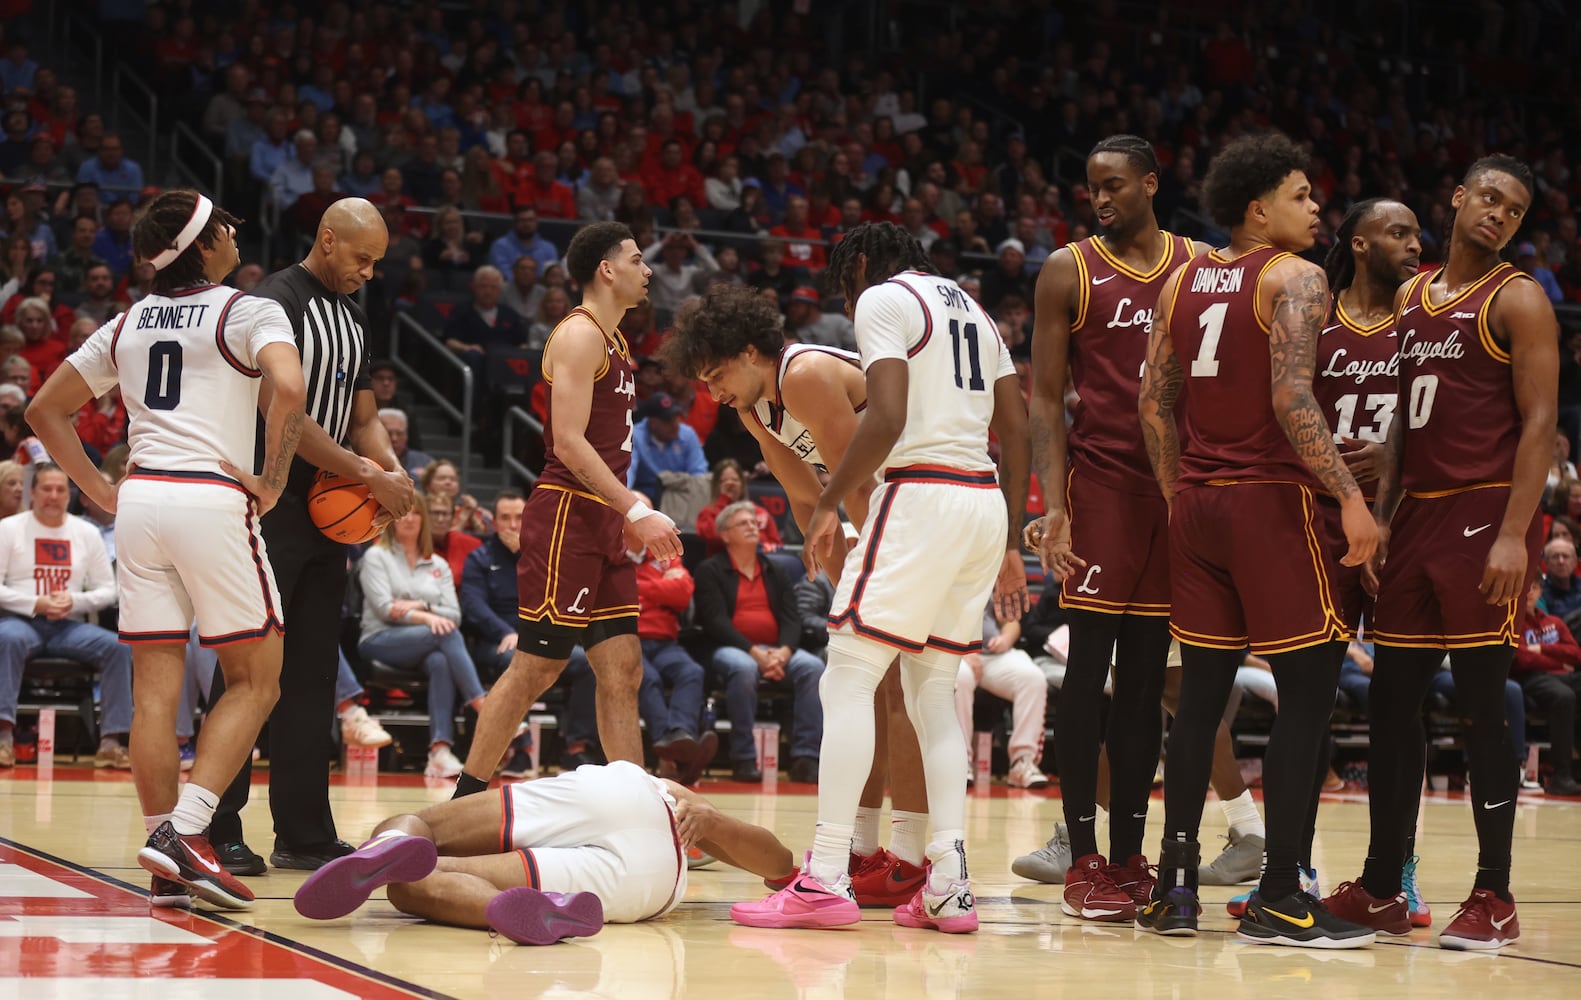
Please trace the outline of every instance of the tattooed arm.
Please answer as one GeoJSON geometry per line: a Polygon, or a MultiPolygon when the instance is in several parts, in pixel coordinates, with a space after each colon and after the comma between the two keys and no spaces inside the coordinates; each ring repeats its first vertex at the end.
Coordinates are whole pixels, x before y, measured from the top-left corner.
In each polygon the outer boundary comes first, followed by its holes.
{"type": "Polygon", "coordinates": [[[1172,505],[1179,469],[1180,449],[1174,410],[1185,381],[1184,371],[1175,352],[1170,332],[1171,312],[1176,289],[1180,280],[1179,268],[1162,285],[1148,342],[1138,406],[1144,444],[1164,498],[1172,505]]]}
{"type": "Polygon", "coordinates": [[[1329,288],[1323,271],[1315,265],[1291,256],[1271,266],[1262,282],[1257,305],[1260,314],[1269,316],[1269,342],[1273,408],[1277,419],[1301,460],[1310,467],[1326,490],[1340,501],[1349,550],[1342,563],[1353,566],[1366,561],[1377,546],[1378,532],[1355,481],[1333,441],[1331,428],[1312,391],[1318,338],[1330,304],[1329,288]]]}
{"type": "MultiPolygon", "coordinates": [[[[543,362],[546,377],[551,379],[551,402],[553,417],[553,448],[558,458],[590,492],[624,515],[639,499],[609,468],[586,438],[597,376],[610,357],[604,336],[590,319],[579,315],[561,325],[543,362]]],[[[681,555],[679,539],[673,523],[664,515],[648,515],[633,523],[632,530],[638,534],[656,560],[681,555]]]]}
{"type": "Polygon", "coordinates": [[[237,480],[256,500],[256,515],[261,517],[274,507],[285,487],[293,459],[308,422],[305,413],[306,388],[300,356],[294,344],[274,342],[257,351],[256,361],[268,385],[268,400],[264,424],[264,454],[261,474],[255,476],[226,462],[222,462],[222,469],[237,480]]]}

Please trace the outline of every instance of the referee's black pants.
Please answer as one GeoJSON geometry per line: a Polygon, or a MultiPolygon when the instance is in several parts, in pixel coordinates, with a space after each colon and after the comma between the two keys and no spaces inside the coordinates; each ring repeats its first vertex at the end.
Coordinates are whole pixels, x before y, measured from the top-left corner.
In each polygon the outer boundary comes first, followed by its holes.
{"type": "MultiPolygon", "coordinates": [[[[347,549],[325,537],[310,521],[304,499],[287,491],[260,524],[283,603],[285,632],[279,699],[269,717],[267,750],[270,762],[269,801],[274,824],[276,849],[299,849],[326,844],[337,839],[328,793],[340,627],[347,580],[347,549]]],[[[210,842],[220,844],[244,840],[240,812],[248,800],[252,770],[250,757],[222,796],[210,828],[210,842]]],[[[216,676],[214,697],[223,689],[223,680],[216,676]]]]}

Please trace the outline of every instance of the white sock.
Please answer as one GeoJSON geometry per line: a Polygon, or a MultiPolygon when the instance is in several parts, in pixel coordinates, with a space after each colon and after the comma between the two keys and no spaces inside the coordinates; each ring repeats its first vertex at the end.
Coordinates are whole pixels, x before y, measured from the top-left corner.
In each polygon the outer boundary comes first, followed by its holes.
{"type": "Polygon", "coordinates": [[[842,878],[847,877],[850,861],[853,827],[848,825],[819,822],[816,827],[814,842],[808,866],[809,873],[828,889],[835,889],[842,878]]]}
{"type": "Polygon", "coordinates": [[[928,843],[927,856],[932,863],[928,885],[929,891],[941,895],[947,893],[951,885],[968,879],[964,850],[964,831],[958,829],[939,831],[928,843]]]}
{"type": "Polygon", "coordinates": [[[1249,790],[1244,790],[1239,796],[1230,800],[1221,800],[1220,805],[1231,830],[1242,836],[1252,835],[1266,837],[1266,828],[1249,790]]]}
{"type": "Polygon", "coordinates": [[[377,844],[402,837],[412,836],[406,832],[398,829],[389,829],[371,838],[359,847],[359,849],[370,847],[377,844]]]}
{"type": "Polygon", "coordinates": [[[192,835],[201,834],[209,826],[219,801],[219,795],[189,782],[183,786],[178,802],[171,815],[171,821],[176,833],[183,835],[192,835]]]}
{"type": "Polygon", "coordinates": [[[919,867],[924,863],[929,817],[927,813],[892,810],[892,818],[890,850],[895,856],[908,863],[919,867]]]}
{"type": "Polygon", "coordinates": [[[865,807],[859,806],[857,810],[851,849],[852,853],[866,858],[879,851],[878,834],[881,813],[881,808],[865,807]]]}
{"type": "Polygon", "coordinates": [[[343,709],[337,713],[337,717],[343,720],[353,713],[359,706],[354,700],[343,709]]]}
{"type": "Polygon", "coordinates": [[[151,836],[156,829],[165,822],[171,819],[172,813],[166,813],[152,816],[145,815],[143,818],[146,833],[151,836]]]}

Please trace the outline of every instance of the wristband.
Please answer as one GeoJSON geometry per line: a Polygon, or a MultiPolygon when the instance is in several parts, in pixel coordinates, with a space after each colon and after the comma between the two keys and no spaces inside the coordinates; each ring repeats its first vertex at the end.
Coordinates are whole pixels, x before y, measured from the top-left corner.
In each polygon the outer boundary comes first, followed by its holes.
{"type": "Polygon", "coordinates": [[[626,519],[633,524],[643,518],[656,513],[647,503],[639,499],[632,504],[628,509],[625,515],[626,519]]]}

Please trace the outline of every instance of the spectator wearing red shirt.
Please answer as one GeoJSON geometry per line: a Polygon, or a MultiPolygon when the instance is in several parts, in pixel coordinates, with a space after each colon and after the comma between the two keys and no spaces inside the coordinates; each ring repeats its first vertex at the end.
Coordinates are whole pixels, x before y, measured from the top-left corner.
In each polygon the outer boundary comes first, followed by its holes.
{"type": "Polygon", "coordinates": [[[1577,726],[1576,700],[1581,691],[1581,675],[1576,672],[1581,663],[1581,649],[1563,621],[1538,609],[1538,602],[1542,595],[1542,584],[1535,580],[1527,590],[1523,616],[1515,623],[1519,639],[1511,674],[1521,685],[1527,697],[1548,714],[1553,772],[1546,786],[1548,794],[1572,796],[1581,795],[1581,785],[1575,780],[1572,762],[1577,726]]]}
{"type": "MultiPolygon", "coordinates": [[[[735,459],[725,458],[716,463],[713,468],[713,490],[716,499],[699,513],[696,523],[697,534],[705,541],[707,555],[713,555],[725,549],[716,521],[721,512],[731,505],[747,499],[745,476],[741,465],[735,459]]],[[[773,516],[760,505],[755,505],[762,551],[776,552],[784,546],[773,516]]]]}
{"type": "Polygon", "coordinates": [[[555,153],[545,149],[534,156],[532,173],[525,177],[518,174],[514,200],[515,206],[532,205],[542,218],[576,219],[576,203],[574,194],[570,187],[556,179],[558,163],[555,153]]]}
{"type": "Polygon", "coordinates": [[[735,780],[753,782],[761,780],[753,737],[760,683],[794,691],[789,780],[816,782],[824,717],[818,691],[825,664],[816,656],[798,648],[801,624],[792,584],[769,556],[759,552],[759,534],[754,504],[743,502],[726,507],[717,520],[727,550],[700,563],[696,575],[696,612],[707,640],[716,647],[711,659],[713,672],[726,688],[727,713],[732,727],[729,752],[735,780]]]}
{"type": "Polygon", "coordinates": [[[695,166],[683,159],[683,145],[676,139],[669,139],[663,143],[658,162],[643,173],[643,184],[651,203],[669,206],[675,197],[683,195],[691,199],[694,205],[707,204],[702,174],[695,166]]]}
{"type": "Polygon", "coordinates": [[[804,267],[814,273],[822,271],[827,264],[824,246],[819,242],[822,238],[821,231],[808,222],[809,202],[799,194],[788,197],[784,223],[770,230],[770,235],[786,240],[786,263],[790,266],[804,267]]]}
{"type": "Polygon", "coordinates": [[[704,670],[677,641],[680,619],[690,606],[695,584],[679,558],[659,561],[648,558],[645,552],[630,554],[636,563],[639,612],[637,625],[644,674],[638,694],[639,710],[659,759],[658,776],[693,785],[717,750],[718,736],[712,731],[698,735],[704,694],[704,670]],[[664,697],[664,687],[671,688],[668,704],[664,697]]]}
{"type": "Polygon", "coordinates": [[[15,322],[23,334],[25,341],[18,354],[29,362],[39,383],[47,379],[66,356],[66,340],[56,334],[48,304],[42,297],[31,297],[20,301],[14,313],[15,322]]]}
{"type": "Polygon", "coordinates": [[[455,518],[455,500],[448,494],[433,492],[427,495],[431,538],[434,554],[445,559],[451,568],[454,586],[459,594],[463,570],[467,556],[482,545],[482,539],[452,528],[455,518]]]}

